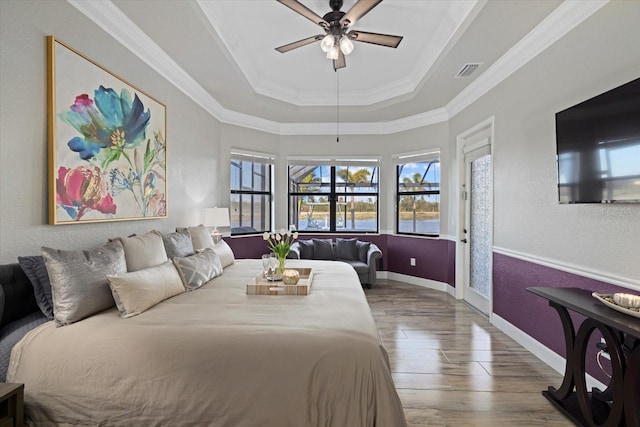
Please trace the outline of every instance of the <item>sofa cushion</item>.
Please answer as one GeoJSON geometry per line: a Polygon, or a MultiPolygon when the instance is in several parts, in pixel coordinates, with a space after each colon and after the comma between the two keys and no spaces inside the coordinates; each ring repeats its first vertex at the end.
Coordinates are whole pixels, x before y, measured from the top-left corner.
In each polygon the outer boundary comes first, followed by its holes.
{"type": "Polygon", "coordinates": [[[298,243],[300,258],[301,259],[314,259],[314,244],[312,240],[299,240],[298,243]]]}
{"type": "Polygon", "coordinates": [[[191,237],[188,230],[186,229],[177,232],[163,234],[162,238],[167,255],[168,258],[181,257],[187,257],[195,253],[191,237]]]}
{"type": "Polygon", "coordinates": [[[333,260],[334,258],[332,239],[312,239],[313,243],[313,259],[318,260],[333,260]]]}
{"type": "Polygon", "coordinates": [[[370,266],[365,263],[355,260],[354,261],[344,260],[343,262],[350,264],[359,275],[362,274],[366,274],[369,272],[370,266]]]}
{"type": "Polygon", "coordinates": [[[67,251],[42,247],[42,254],[49,274],[53,295],[54,315],[57,326],[73,323],[109,308],[115,304],[106,276],[127,272],[124,250],[120,239],[116,239],[101,246],[87,250],[67,251]]]}
{"type": "Polygon", "coordinates": [[[38,306],[42,312],[49,320],[53,320],[54,316],[53,311],[53,303],[51,285],[44,260],[41,256],[27,256],[25,257],[18,257],[18,261],[22,269],[28,278],[33,288],[35,298],[38,306]]]}
{"type": "Polygon", "coordinates": [[[334,255],[336,260],[358,260],[357,238],[347,239],[337,238],[336,240],[335,251],[334,255]]]}
{"type": "Polygon", "coordinates": [[[360,241],[358,240],[356,244],[357,246],[358,255],[358,259],[360,262],[367,263],[368,261],[368,252],[370,248],[371,243],[369,242],[360,241]]]}

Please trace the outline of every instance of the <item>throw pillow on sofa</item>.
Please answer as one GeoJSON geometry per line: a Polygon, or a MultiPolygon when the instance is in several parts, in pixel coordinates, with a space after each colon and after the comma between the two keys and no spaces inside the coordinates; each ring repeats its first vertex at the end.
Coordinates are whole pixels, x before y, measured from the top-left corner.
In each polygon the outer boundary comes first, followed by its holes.
{"type": "Polygon", "coordinates": [[[359,241],[358,239],[357,243],[358,257],[359,262],[368,263],[368,254],[370,247],[371,243],[369,242],[359,241]]]}
{"type": "Polygon", "coordinates": [[[313,248],[314,250],[314,245],[312,240],[300,240],[298,241],[299,253],[300,259],[314,259],[314,255],[313,248]]]}
{"type": "Polygon", "coordinates": [[[333,245],[331,239],[312,239],[313,243],[313,255],[314,259],[319,260],[334,260],[333,245]]]}
{"type": "Polygon", "coordinates": [[[337,238],[335,248],[335,259],[340,260],[358,260],[358,256],[357,239],[353,238],[351,239],[347,239],[337,238]]]}

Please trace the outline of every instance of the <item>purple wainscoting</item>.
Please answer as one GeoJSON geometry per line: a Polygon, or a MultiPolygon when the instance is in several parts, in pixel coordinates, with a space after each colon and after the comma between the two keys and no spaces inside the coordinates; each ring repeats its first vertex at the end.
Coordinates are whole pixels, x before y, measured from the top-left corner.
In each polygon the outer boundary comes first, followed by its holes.
{"type": "MultiPolygon", "coordinates": [[[[302,234],[298,240],[303,240],[315,238],[324,239],[343,238],[347,239],[355,237],[362,241],[369,241],[375,243],[383,254],[378,264],[378,271],[387,271],[442,282],[455,287],[455,242],[442,239],[426,239],[407,236],[389,235],[338,235],[302,234]],[[409,260],[416,257],[416,266],[411,268],[409,260]]],[[[231,247],[236,258],[240,259],[249,258],[260,258],[262,254],[269,252],[261,235],[235,238],[224,237],[224,239],[231,247]]]]}
{"type": "Polygon", "coordinates": [[[455,287],[455,242],[442,239],[430,239],[393,235],[387,235],[387,249],[388,271],[411,276],[447,283],[455,287]],[[410,265],[410,258],[416,258],[416,266],[410,265]]]}
{"type": "MultiPolygon", "coordinates": [[[[565,343],[560,319],[556,311],[548,305],[548,301],[527,291],[527,287],[575,287],[603,293],[628,292],[628,290],[603,282],[493,252],[493,312],[557,353],[566,358],[565,343]]],[[[607,385],[608,379],[596,364],[596,344],[601,338],[597,330],[591,337],[586,360],[587,372],[607,385]]],[[[570,312],[576,332],[584,319],[583,316],[570,312]]]]}

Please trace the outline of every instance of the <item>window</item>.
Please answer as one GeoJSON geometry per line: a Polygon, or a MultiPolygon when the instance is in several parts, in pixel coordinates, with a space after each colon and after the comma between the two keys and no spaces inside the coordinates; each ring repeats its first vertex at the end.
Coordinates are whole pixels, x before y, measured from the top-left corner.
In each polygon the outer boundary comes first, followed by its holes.
{"type": "Polygon", "coordinates": [[[378,193],[379,171],[378,160],[337,160],[318,161],[289,160],[289,224],[295,225],[297,230],[308,232],[378,232],[378,193]]]}
{"type": "Polygon", "coordinates": [[[396,229],[399,234],[407,234],[435,236],[439,235],[440,221],[440,169],[439,152],[433,153],[423,153],[398,157],[396,161],[397,180],[396,219],[396,229]]]}
{"type": "Polygon", "coordinates": [[[272,204],[272,179],[274,158],[267,155],[231,152],[230,181],[230,209],[231,235],[256,234],[271,230],[272,216],[273,209],[272,204]]]}

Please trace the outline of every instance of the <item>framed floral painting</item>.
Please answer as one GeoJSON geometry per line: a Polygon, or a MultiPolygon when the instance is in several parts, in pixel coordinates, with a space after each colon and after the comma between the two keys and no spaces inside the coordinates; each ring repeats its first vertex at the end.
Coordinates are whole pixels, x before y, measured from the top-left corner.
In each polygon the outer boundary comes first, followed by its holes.
{"type": "Polygon", "coordinates": [[[166,106],[52,36],[47,36],[48,93],[49,183],[49,224],[61,224],[163,218],[167,215],[166,122],[166,106]]]}

